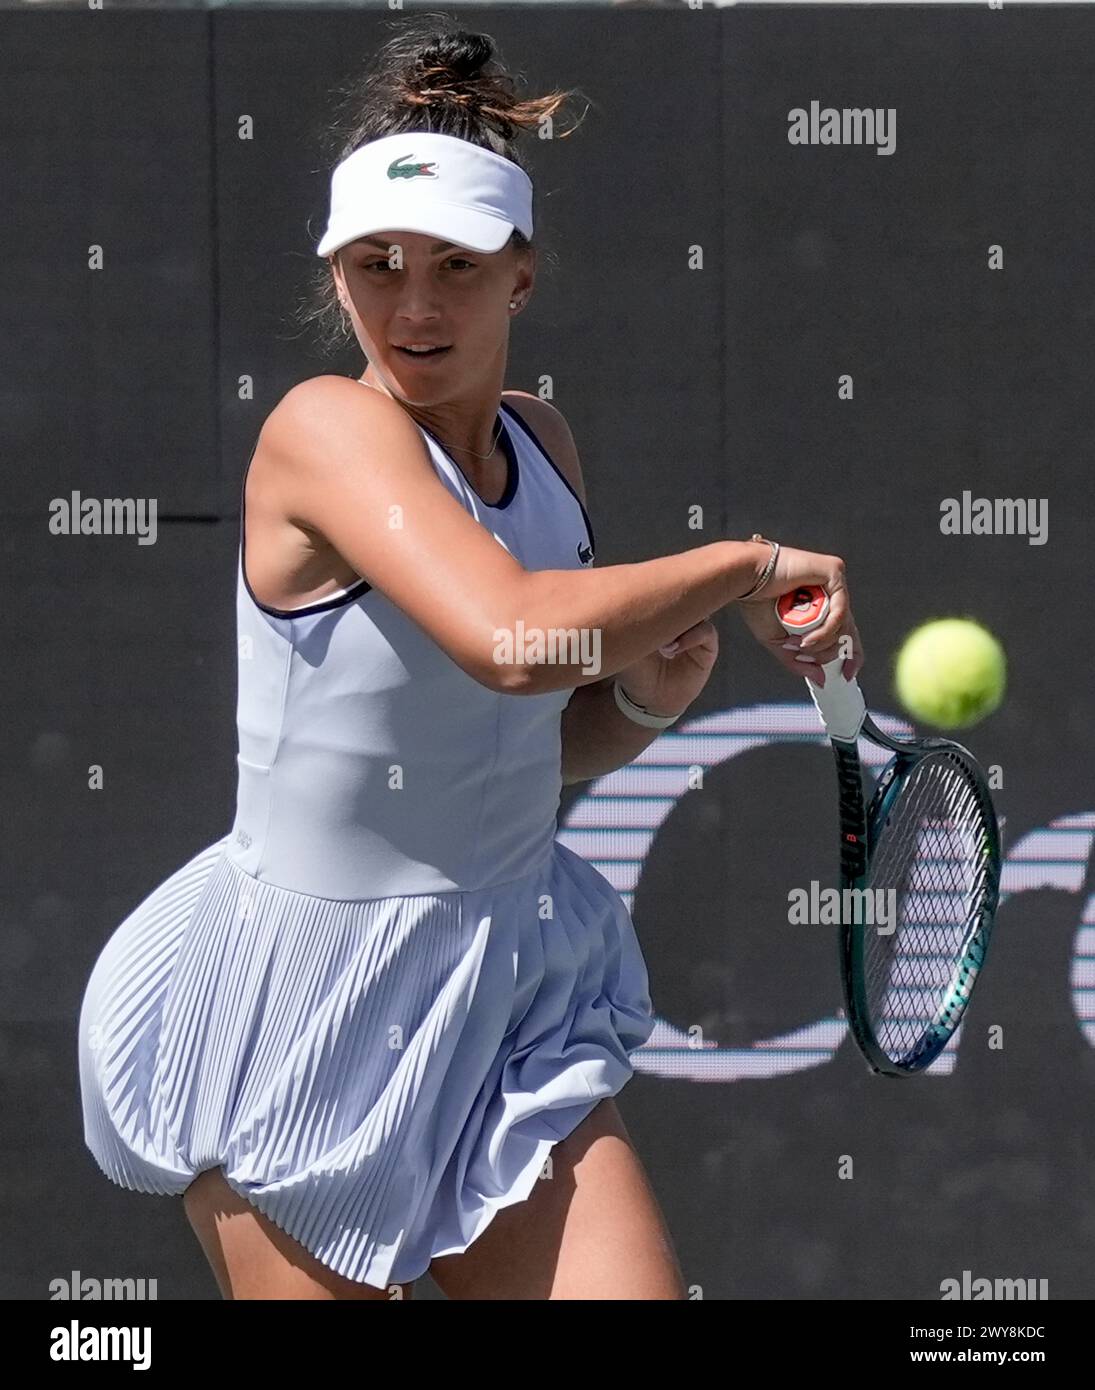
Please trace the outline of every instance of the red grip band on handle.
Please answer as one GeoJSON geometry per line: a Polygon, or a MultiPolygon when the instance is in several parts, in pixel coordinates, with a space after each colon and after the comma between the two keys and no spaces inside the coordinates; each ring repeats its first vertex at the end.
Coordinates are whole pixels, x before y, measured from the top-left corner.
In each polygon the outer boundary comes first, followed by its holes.
{"type": "Polygon", "coordinates": [[[803,634],[813,630],[824,622],[829,612],[829,597],[821,586],[803,586],[783,594],[776,602],[776,612],[781,623],[788,632],[803,634]]]}

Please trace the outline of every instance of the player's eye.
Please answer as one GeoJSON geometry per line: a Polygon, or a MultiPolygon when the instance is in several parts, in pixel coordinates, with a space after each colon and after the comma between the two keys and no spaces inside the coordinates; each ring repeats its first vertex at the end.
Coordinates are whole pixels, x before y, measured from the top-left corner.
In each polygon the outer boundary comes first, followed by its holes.
{"type": "MultiPolygon", "coordinates": [[[[381,268],[388,270],[397,269],[385,257],[364,263],[361,267],[365,270],[375,270],[381,268]]],[[[451,257],[447,263],[451,266],[474,268],[476,264],[464,257],[451,257]]]]}

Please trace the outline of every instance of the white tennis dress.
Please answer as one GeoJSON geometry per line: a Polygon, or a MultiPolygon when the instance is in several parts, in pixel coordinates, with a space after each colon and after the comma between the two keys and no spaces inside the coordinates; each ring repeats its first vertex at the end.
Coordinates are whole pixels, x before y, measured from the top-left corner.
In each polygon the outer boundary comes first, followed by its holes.
{"type": "MultiPolygon", "coordinates": [[[[382,1288],[422,1276],[433,1257],[465,1251],[501,1208],[528,1198],[550,1148],[634,1074],[629,1056],[654,1030],[645,963],[626,906],[605,877],[555,839],[561,782],[560,716],[572,690],[525,697],[494,693],[468,676],[416,623],[364,580],[331,598],[288,611],[258,603],[245,576],[242,495],[238,579],[238,797],[233,828],[166,879],[115,929],[95,963],[80,1010],[79,1061],[86,1144],[107,1176],[126,1189],[180,1195],[201,1170],[221,1166],[231,1187],[340,1275],[382,1288]]],[[[502,401],[499,415],[510,473],[496,505],[482,502],[430,431],[420,426],[438,477],[463,506],[529,570],[577,568],[593,559],[594,540],[584,506],[527,425],[502,401]]]]}

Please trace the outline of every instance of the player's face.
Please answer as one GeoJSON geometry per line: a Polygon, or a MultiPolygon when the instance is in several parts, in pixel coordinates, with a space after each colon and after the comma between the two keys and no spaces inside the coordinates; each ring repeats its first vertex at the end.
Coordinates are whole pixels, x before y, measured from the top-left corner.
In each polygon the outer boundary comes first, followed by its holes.
{"type": "Polygon", "coordinates": [[[445,394],[468,385],[503,359],[507,348],[511,298],[527,299],[534,277],[534,252],[518,252],[510,245],[490,255],[446,243],[442,238],[418,233],[394,231],[360,239],[342,250],[336,261],[336,280],[340,275],[357,338],[371,364],[409,400],[429,398],[443,384],[445,394]],[[441,350],[414,353],[412,345],[441,350]]]}

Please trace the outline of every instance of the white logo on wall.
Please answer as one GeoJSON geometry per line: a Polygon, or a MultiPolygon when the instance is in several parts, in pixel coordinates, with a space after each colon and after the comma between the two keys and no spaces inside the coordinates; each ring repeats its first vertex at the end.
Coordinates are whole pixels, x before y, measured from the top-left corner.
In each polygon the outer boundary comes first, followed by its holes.
{"type": "MultiPolygon", "coordinates": [[[[695,769],[711,770],[748,751],[770,746],[827,744],[812,704],[765,703],[713,712],[681,723],[663,734],[628,765],[594,780],[559,819],[558,842],[585,858],[608,881],[630,913],[646,856],[662,825],[680,798],[689,794],[695,769]],[[657,797],[650,796],[651,779],[656,779],[657,797]]],[[[1032,828],[1007,847],[1002,866],[1000,908],[1015,894],[1051,887],[1078,896],[1077,929],[1068,976],[1062,980],[1084,1038],[1095,1048],[1095,991],[1085,985],[1095,974],[1095,894],[1082,894],[1088,862],[1095,844],[1095,810],[1054,816],[1047,825],[1032,828]]],[[[685,1029],[660,1016],[649,1040],[632,1054],[636,1069],[660,1076],[705,1082],[777,1077],[830,1063],[848,1034],[844,1013],[806,1019],[786,1033],[740,1046],[724,1046],[713,1038],[696,1047],[685,1029]]],[[[955,1068],[965,1029],[962,1023],[924,1076],[949,1077],[955,1068]]],[[[861,764],[877,777],[891,755],[865,740],[859,746],[861,764]]],[[[872,710],[873,720],[894,737],[909,738],[915,732],[905,720],[872,710]]]]}

